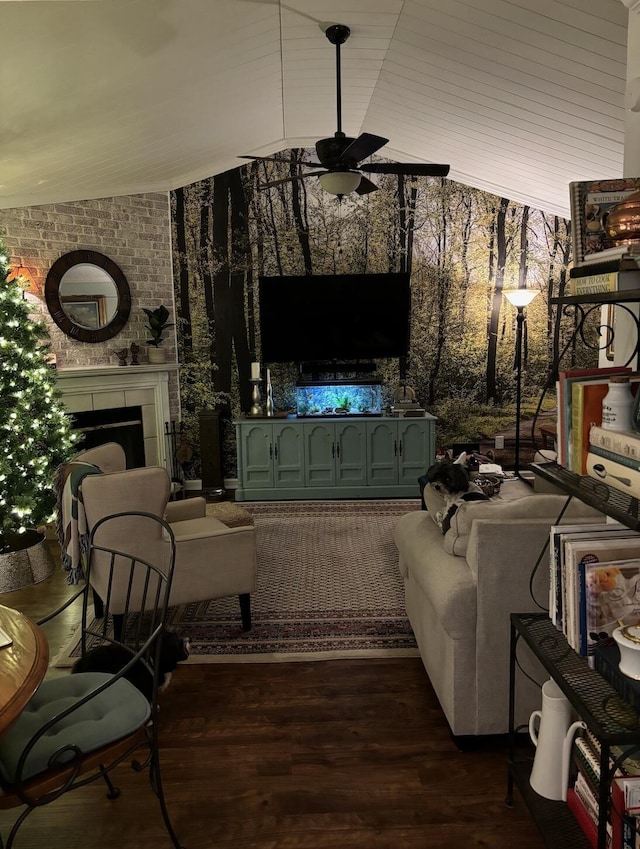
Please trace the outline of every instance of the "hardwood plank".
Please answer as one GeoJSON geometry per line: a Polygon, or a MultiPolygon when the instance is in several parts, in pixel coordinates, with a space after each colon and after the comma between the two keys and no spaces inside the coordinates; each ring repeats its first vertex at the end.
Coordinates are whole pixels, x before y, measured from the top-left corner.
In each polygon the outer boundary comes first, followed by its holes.
{"type": "MultiPolygon", "coordinates": [[[[476,750],[461,752],[452,739],[419,657],[287,663],[180,665],[161,701],[160,720],[162,772],[167,802],[177,834],[187,849],[458,849],[463,845],[497,849],[542,849],[543,844],[521,799],[512,809],[505,808],[506,748],[504,740],[489,740],[476,750]]],[[[101,783],[85,787],[32,814],[20,830],[15,849],[103,849],[110,846],[126,849],[169,849],[170,843],[146,776],[123,766],[116,771],[122,797],[110,802],[101,783]]],[[[0,596],[0,602],[33,616],[43,615],[71,593],[61,571],[43,584],[0,596]]],[[[62,647],[75,616],[69,613],[61,622],[46,625],[52,656],[62,647]]],[[[0,832],[5,838],[17,810],[0,812],[0,832]]]]}

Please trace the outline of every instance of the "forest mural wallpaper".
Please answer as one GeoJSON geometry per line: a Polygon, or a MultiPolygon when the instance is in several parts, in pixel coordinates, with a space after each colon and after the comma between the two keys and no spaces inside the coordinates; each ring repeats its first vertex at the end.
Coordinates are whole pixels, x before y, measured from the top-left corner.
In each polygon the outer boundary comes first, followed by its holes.
{"type": "MultiPolygon", "coordinates": [[[[197,445],[197,415],[201,409],[224,409],[224,476],[235,476],[235,447],[232,420],[251,408],[250,362],[261,361],[258,279],[260,275],[325,274],[409,271],[411,275],[411,334],[407,361],[381,360],[376,363],[382,382],[382,405],[390,405],[394,390],[406,381],[426,409],[438,417],[437,444],[474,439],[492,433],[492,411],[514,411],[515,309],[502,297],[505,290],[525,287],[541,293],[527,309],[524,350],[523,410],[536,404],[543,386],[554,384],[552,364],[569,341],[575,317],[551,304],[551,298],[563,295],[571,259],[571,222],[443,178],[376,176],[378,191],[362,196],[352,193],[341,200],[323,191],[317,179],[286,180],[299,172],[306,150],[294,149],[280,154],[281,161],[256,161],[172,192],[173,249],[183,420],[188,434],[197,445]],[[266,190],[261,185],[280,179],[284,181],[266,190]]],[[[271,370],[275,411],[294,410],[297,373],[295,364],[268,364],[271,370]]],[[[562,363],[581,365],[594,359],[588,347],[571,348],[562,363]]]]}

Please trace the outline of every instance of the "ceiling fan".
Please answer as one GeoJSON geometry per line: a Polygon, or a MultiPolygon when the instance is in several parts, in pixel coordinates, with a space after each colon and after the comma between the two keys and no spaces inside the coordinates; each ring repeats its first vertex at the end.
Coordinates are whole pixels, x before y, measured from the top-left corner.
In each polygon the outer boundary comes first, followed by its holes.
{"type": "MultiPolygon", "coordinates": [[[[302,160],[300,165],[324,169],[317,171],[311,171],[262,184],[259,188],[264,189],[284,183],[317,176],[323,189],[340,197],[353,191],[361,195],[375,191],[379,187],[360,172],[383,174],[402,174],[414,176],[447,176],[450,165],[426,163],[361,163],[385,145],[390,140],[370,133],[363,133],[356,138],[346,136],[342,129],[341,88],[341,63],[340,48],[350,36],[350,28],[342,24],[333,24],[323,29],[327,38],[336,48],[337,129],[333,137],[317,140],[315,147],[319,162],[302,160]]],[[[242,158],[281,162],[282,158],[265,156],[240,156],[242,158]]]]}

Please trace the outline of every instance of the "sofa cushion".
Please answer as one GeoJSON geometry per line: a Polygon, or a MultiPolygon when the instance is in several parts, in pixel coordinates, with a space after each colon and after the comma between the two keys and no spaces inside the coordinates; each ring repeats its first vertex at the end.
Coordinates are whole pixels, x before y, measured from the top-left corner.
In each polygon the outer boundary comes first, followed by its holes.
{"type": "MultiPolygon", "coordinates": [[[[507,502],[496,500],[481,502],[469,502],[460,506],[452,518],[450,528],[444,536],[444,548],[447,553],[465,557],[472,525],[475,519],[488,519],[500,521],[507,521],[515,519],[526,519],[549,518],[554,523],[566,501],[566,497],[550,494],[534,494],[507,502]]],[[[565,521],[571,517],[596,519],[599,513],[574,499],[564,515],[565,521]]]]}

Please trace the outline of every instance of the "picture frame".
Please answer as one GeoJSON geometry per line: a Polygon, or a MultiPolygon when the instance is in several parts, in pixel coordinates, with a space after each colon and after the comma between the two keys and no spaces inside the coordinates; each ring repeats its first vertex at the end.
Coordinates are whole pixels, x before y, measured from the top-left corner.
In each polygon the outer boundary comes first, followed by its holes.
{"type": "Polygon", "coordinates": [[[95,330],[104,326],[106,322],[106,308],[105,297],[100,295],[93,296],[77,296],[61,297],[62,308],[68,317],[77,325],[84,328],[95,330]]]}

